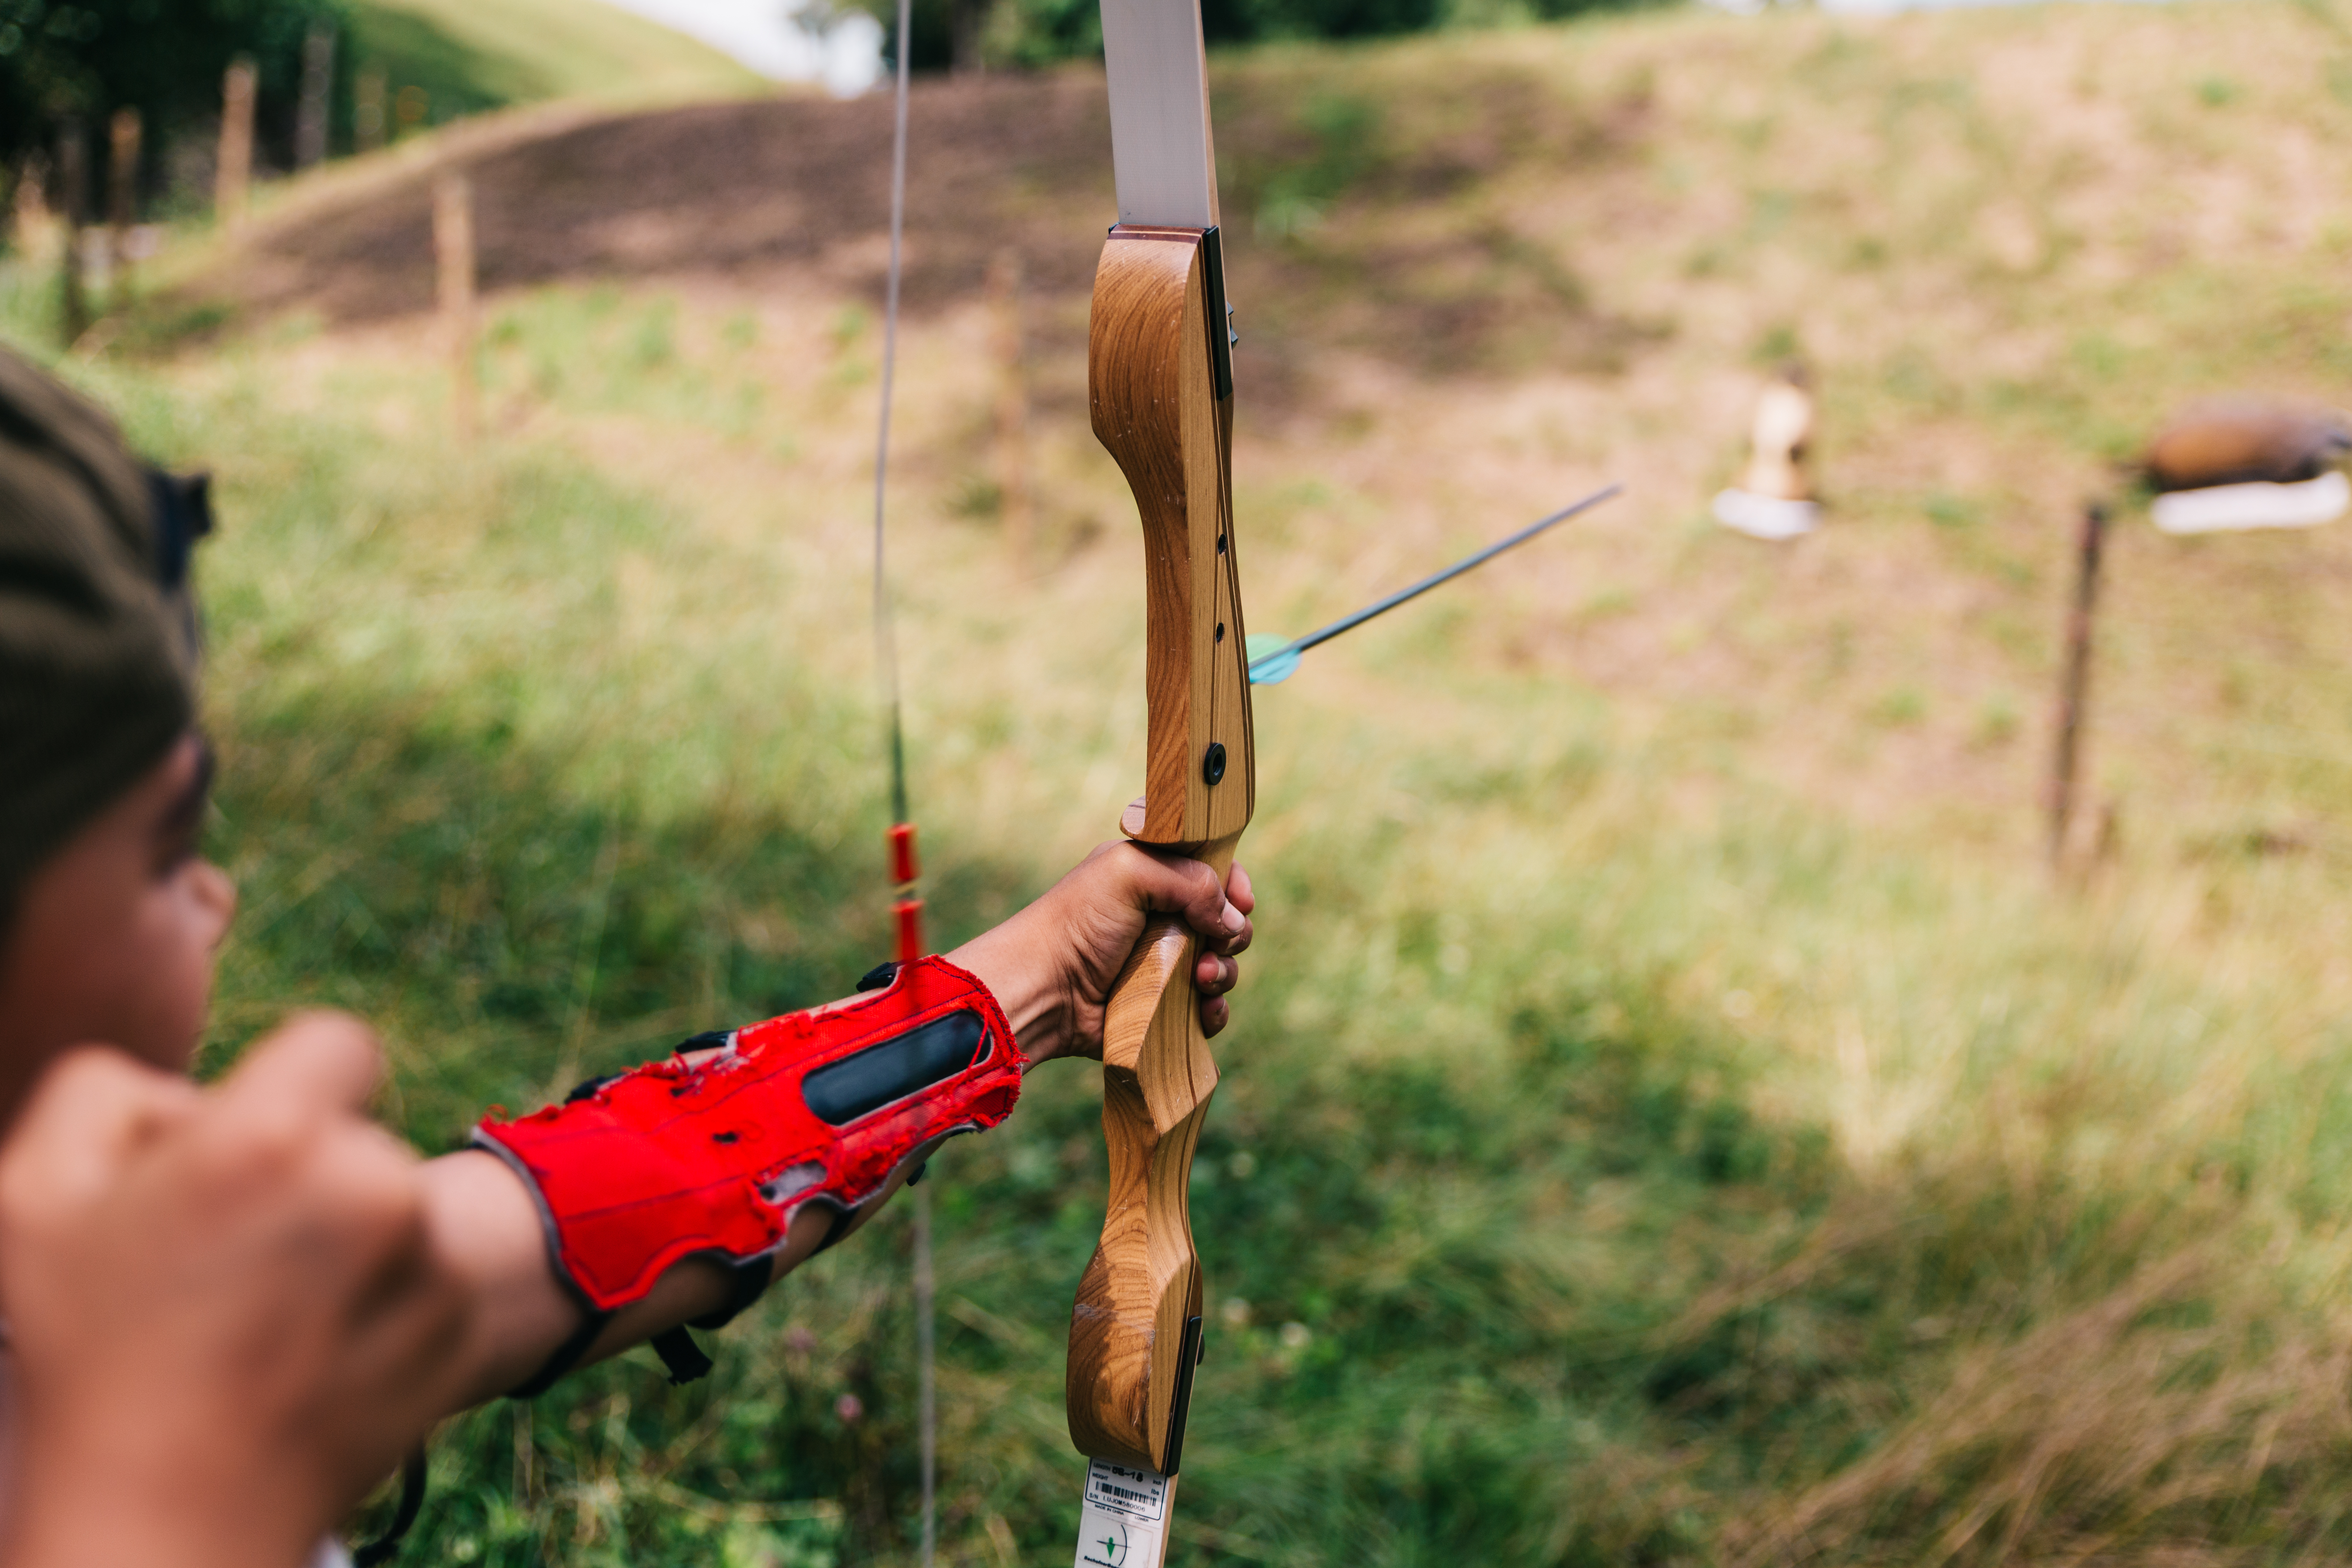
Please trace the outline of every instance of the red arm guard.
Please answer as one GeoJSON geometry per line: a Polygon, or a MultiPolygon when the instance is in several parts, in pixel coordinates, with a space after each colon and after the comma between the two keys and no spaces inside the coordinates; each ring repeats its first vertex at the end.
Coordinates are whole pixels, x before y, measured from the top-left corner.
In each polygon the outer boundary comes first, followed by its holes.
{"type": "Polygon", "coordinates": [[[593,1310],[594,1321],[646,1296],[667,1268],[690,1256],[716,1257],[735,1268],[740,1289],[722,1320],[757,1298],[794,1213],[813,1202],[850,1215],[881,1191],[894,1169],[917,1147],[945,1135],[996,1126],[1016,1103],[1024,1060],[998,1005],[979,979],[935,956],[901,968],[886,990],[735,1030],[717,1055],[691,1065],[675,1057],[575,1090],[574,1098],[514,1121],[483,1121],[474,1141],[504,1159],[535,1191],[558,1271],[593,1310]]]}

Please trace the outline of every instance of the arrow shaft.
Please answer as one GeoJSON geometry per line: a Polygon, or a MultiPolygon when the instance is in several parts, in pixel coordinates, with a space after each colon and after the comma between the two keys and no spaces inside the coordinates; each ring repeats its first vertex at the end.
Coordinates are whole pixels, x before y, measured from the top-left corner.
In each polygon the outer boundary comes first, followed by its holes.
{"type": "Polygon", "coordinates": [[[1368,606],[1299,638],[1283,651],[1302,653],[1440,585],[1532,539],[1554,526],[1622,493],[1622,485],[1614,483],[1368,606]]]}

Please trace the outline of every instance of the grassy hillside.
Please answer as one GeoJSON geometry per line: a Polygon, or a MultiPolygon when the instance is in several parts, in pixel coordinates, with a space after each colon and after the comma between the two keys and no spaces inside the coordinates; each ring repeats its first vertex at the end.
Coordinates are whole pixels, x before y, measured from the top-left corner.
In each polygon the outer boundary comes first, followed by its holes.
{"type": "Polygon", "coordinates": [[[362,0],[349,47],[358,68],[382,68],[394,95],[404,87],[422,87],[430,97],[432,122],[497,107],[562,98],[587,98],[636,103],[739,95],[761,89],[762,79],[698,40],[593,0],[362,0]]]}
{"type": "MultiPolygon", "coordinates": [[[[2224,386],[2345,395],[2352,295],[2352,32],[2318,4],[2025,8],[1872,20],[1692,14],[1220,60],[1218,134],[1241,325],[1238,525],[1254,630],[1310,626],[1608,477],[1629,500],[1338,645],[1260,700],[1261,808],[1245,849],[1265,908],[1192,1197],[1217,1318],[1193,1415],[1178,1562],[1301,1563],[2262,1563],[2342,1559],[2352,1336],[2352,978],[2343,876],[2352,857],[2352,531],[2181,542],[2123,522],[2101,648],[2095,773],[2119,830],[2083,886],[2054,888],[2040,858],[2036,794],[2074,508],[2170,403],[2224,386]],[[1706,524],[1764,363],[1801,348],[1821,380],[1830,526],[1770,551],[1706,524]]],[[[226,335],[173,347],[166,320],[72,367],[161,451],[219,467],[226,522],[205,565],[224,786],[215,845],[246,889],[210,1060],[299,999],[341,1002],[383,1023],[399,1071],[390,1112],[425,1148],[448,1147],[485,1101],[519,1106],[695,1029],[838,994],[886,942],[864,590],[885,105],[716,107],[563,131],[486,169],[486,440],[451,450],[415,193],[255,239],[226,335]]],[[[1140,774],[1140,592],[1129,502],[1085,427],[1084,287],[1108,190],[1094,77],[940,84],[919,101],[895,511],[915,779],[944,941],[1003,914],[1106,831],[1140,774]],[[1037,537],[1016,557],[999,516],[987,266],[1008,247],[1026,261],[1037,537]]],[[[915,1453],[903,1216],[887,1216],[721,1335],[719,1376],[677,1391],[641,1356],[446,1432],[419,1562],[911,1563],[915,1453]]],[[[1040,1073],[1014,1122],[940,1159],[944,1560],[993,1568],[1066,1554],[1078,1468],[1060,1434],[1060,1339],[1104,1184],[1087,1073],[1040,1073]]]]}

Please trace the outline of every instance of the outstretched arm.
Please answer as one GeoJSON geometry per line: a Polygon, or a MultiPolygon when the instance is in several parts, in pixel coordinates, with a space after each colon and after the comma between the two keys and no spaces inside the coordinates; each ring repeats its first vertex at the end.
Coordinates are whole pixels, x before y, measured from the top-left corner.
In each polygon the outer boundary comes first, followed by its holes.
{"type": "MultiPolygon", "coordinates": [[[[1202,863],[1116,843],[1101,846],[1031,906],[945,956],[979,977],[995,996],[1031,1064],[1066,1056],[1099,1057],[1105,998],[1150,912],[1177,912],[1202,937],[1199,971],[1203,1030],[1215,1034],[1228,1020],[1226,995],[1239,981],[1238,955],[1249,946],[1254,898],[1246,874],[1237,866],[1224,884],[1202,863]]],[[[579,1330],[579,1310],[553,1276],[541,1215],[530,1191],[507,1165],[487,1153],[470,1151],[426,1163],[422,1173],[431,1227],[446,1262],[467,1282],[474,1303],[461,1405],[497,1396],[524,1384],[579,1330]]],[[[716,1264],[692,1258],[667,1270],[648,1296],[620,1310],[604,1328],[583,1361],[604,1358],[719,1308],[730,1299],[730,1277],[716,1264]]],[[[798,1211],[773,1264],[773,1279],[789,1272],[826,1241],[835,1224],[856,1225],[813,1205],[798,1211]]],[[[936,1145],[924,1145],[899,1163],[882,1196],[886,1200],[936,1145]]]]}

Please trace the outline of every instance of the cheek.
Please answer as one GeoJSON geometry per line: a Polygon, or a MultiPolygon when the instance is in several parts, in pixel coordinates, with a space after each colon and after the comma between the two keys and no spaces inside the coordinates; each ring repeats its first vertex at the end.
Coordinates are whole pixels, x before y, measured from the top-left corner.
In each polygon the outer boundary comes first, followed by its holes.
{"type": "Polygon", "coordinates": [[[143,900],[136,926],[136,972],[122,974],[125,996],[137,998],[123,1024],[127,1037],[114,1042],[154,1065],[176,1070],[185,1067],[200,1039],[214,975],[214,957],[226,913],[194,871],[211,868],[192,868],[156,886],[143,900]]]}

